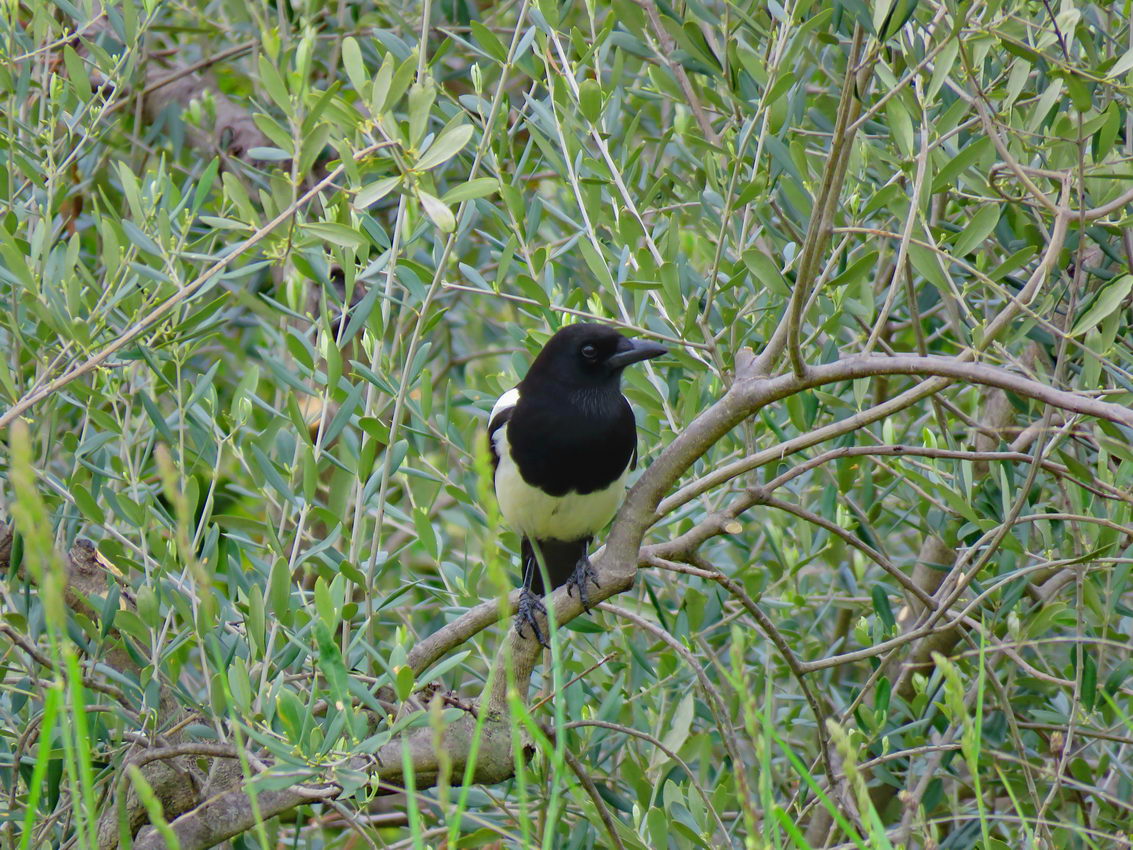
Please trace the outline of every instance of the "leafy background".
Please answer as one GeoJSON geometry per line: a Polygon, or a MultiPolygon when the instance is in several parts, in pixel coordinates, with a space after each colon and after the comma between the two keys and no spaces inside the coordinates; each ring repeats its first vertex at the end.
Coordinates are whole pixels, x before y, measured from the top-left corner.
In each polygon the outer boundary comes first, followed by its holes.
{"type": "Polygon", "coordinates": [[[771,373],[860,353],[915,352],[1000,366],[1069,392],[1133,404],[1129,200],[1133,47],[1128,4],[997,2],[508,2],[332,3],[6,2],[1,9],[0,228],[0,511],[16,531],[0,593],[0,834],[8,846],[109,846],[131,827],[175,818],[156,776],[123,766],[173,733],[200,744],[184,768],[199,779],[216,771],[203,745],[236,747],[242,776],[264,791],[329,780],[343,787],[337,802],[296,806],[235,839],[235,847],[477,846],[608,847],[1128,847],[1133,790],[1129,572],[1133,464],[1128,429],[964,382],[925,384],[912,377],[865,377],[795,393],[748,419],[689,468],[644,542],[661,545],[722,515],[718,531],[682,558],[651,557],[631,590],[608,609],[568,623],[516,724],[517,776],[497,785],[423,787],[393,798],[350,762],[413,728],[438,728],[484,685],[508,621],[463,642],[426,671],[407,663],[419,641],[512,585],[518,540],[499,524],[482,457],[485,414],[557,326],[590,317],[670,342],[670,356],[626,375],[625,392],[637,409],[642,467],[733,383],[739,350],[769,351],[771,373]],[[112,583],[84,601],[75,596],[75,537],[92,538],[112,583]],[[401,702],[432,681],[453,700],[401,702]],[[793,671],[767,629],[808,668],[793,671]],[[801,318],[782,346],[793,294],[801,318]]]}

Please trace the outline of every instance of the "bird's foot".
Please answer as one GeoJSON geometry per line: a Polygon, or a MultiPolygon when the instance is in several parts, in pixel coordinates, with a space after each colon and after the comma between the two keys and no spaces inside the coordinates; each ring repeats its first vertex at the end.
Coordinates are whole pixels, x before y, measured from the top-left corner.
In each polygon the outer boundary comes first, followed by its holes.
{"type": "Polygon", "coordinates": [[[577,588],[580,600],[586,612],[590,613],[590,600],[587,586],[591,581],[596,587],[601,588],[596,573],[588,557],[584,555],[577,563],[573,572],[567,584],[568,595],[573,595],[573,590],[577,588]]]}
{"type": "Polygon", "coordinates": [[[541,599],[536,596],[528,587],[522,587],[520,594],[515,622],[515,629],[521,638],[526,638],[524,626],[530,627],[530,632],[541,645],[545,647],[549,646],[540,627],[537,615],[546,616],[546,608],[541,599]]]}

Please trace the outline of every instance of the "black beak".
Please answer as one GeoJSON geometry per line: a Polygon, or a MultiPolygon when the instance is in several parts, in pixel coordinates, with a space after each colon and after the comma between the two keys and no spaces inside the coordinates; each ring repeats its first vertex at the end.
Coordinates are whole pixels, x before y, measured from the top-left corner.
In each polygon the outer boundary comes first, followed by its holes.
{"type": "Polygon", "coordinates": [[[623,338],[619,343],[617,351],[607,360],[608,367],[613,370],[619,370],[631,364],[660,356],[667,353],[667,349],[659,344],[648,340],[623,338]]]}

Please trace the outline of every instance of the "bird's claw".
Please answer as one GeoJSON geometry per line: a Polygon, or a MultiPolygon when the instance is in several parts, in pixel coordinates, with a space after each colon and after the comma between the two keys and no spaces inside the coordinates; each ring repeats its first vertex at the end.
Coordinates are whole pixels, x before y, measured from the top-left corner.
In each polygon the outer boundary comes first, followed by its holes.
{"type": "Polygon", "coordinates": [[[546,608],[541,599],[529,589],[525,587],[521,589],[515,622],[515,628],[518,635],[522,638],[526,638],[524,631],[524,626],[529,626],[532,634],[542,646],[549,647],[538,622],[537,615],[546,616],[546,608]]]}
{"type": "Polygon", "coordinates": [[[594,569],[588,558],[584,556],[578,561],[572,574],[567,584],[567,594],[573,596],[573,589],[577,588],[579,592],[579,598],[586,612],[590,613],[590,601],[587,586],[591,581],[597,588],[601,587],[594,569]]]}

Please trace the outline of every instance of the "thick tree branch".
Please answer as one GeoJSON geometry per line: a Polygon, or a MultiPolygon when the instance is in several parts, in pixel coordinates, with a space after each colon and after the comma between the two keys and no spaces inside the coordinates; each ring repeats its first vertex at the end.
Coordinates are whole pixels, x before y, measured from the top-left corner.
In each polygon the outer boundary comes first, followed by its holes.
{"type": "MultiPolygon", "coordinates": [[[[773,378],[757,377],[758,364],[751,353],[741,353],[737,367],[737,380],[721,399],[706,410],[662,452],[629,493],[610,534],[606,547],[595,563],[601,587],[591,595],[594,602],[602,601],[632,586],[640,556],[640,543],[661,499],[682,473],[737,424],[767,405],[796,393],[835,382],[884,375],[932,376],[998,387],[1069,411],[1102,418],[1133,428],[1133,409],[1050,387],[999,367],[938,356],[900,355],[893,356],[873,355],[846,358],[827,364],[806,367],[802,375],[789,374],[773,378]]],[[[511,662],[518,689],[524,694],[538,656],[538,643],[510,633],[497,660],[498,672],[486,697],[489,706],[502,711],[506,705],[507,677],[500,672],[511,662]]],[[[563,587],[550,597],[557,622],[561,625],[581,613],[583,607],[563,587]]]]}
{"type": "MultiPolygon", "coordinates": [[[[419,675],[450,651],[500,620],[501,606],[499,600],[490,599],[475,606],[446,625],[422,639],[412,647],[408,654],[407,663],[415,674],[419,675]]],[[[515,612],[520,592],[516,590],[509,594],[505,610],[510,614],[515,612]]]]}
{"type": "Polygon", "coordinates": [[[745,398],[753,407],[753,412],[767,404],[805,390],[840,381],[887,375],[934,376],[1000,388],[1063,410],[1090,416],[1133,428],[1133,410],[1125,406],[1072,392],[1059,390],[1005,369],[987,364],[961,361],[957,358],[900,354],[892,356],[872,355],[845,358],[831,363],[807,367],[801,377],[787,376],[748,383],[745,398]]]}

